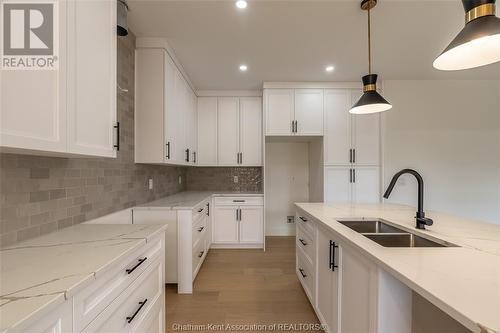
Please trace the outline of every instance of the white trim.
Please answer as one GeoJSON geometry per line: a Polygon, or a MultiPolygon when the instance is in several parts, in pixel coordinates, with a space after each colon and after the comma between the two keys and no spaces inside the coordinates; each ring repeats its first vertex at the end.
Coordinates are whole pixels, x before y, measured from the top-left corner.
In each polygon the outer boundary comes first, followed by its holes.
{"type": "Polygon", "coordinates": [[[263,82],[263,89],[289,89],[293,88],[300,89],[343,89],[341,88],[350,89],[361,89],[362,85],[361,81],[357,82],[263,82]]]}
{"type": "Polygon", "coordinates": [[[196,93],[198,97],[262,97],[263,93],[262,90],[197,90],[196,93]]]}
{"type": "Polygon", "coordinates": [[[137,37],[136,40],[136,48],[161,48],[165,50],[169,55],[181,74],[184,78],[195,94],[196,94],[196,88],[189,78],[184,68],[179,60],[176,55],[172,47],[168,44],[167,40],[163,38],[145,37],[137,37]]]}
{"type": "Polygon", "coordinates": [[[213,244],[209,247],[212,249],[264,249],[264,245],[263,243],[255,244],[243,244],[241,243],[229,244],[211,243],[213,244]]]}

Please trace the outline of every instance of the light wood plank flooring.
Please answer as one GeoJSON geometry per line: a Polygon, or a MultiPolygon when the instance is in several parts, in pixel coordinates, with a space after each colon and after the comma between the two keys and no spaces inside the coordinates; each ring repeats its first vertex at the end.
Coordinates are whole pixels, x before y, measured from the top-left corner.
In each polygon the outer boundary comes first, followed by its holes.
{"type": "Polygon", "coordinates": [[[295,237],[266,237],[267,250],[210,250],[208,255],[195,281],[193,295],[180,295],[176,293],[176,285],[167,285],[166,300],[166,324],[167,332],[180,332],[173,327],[174,324],[190,324],[194,325],[215,324],[272,324],[279,323],[292,324],[303,323],[318,324],[317,318],[305,294],[295,273],[295,237]]]}

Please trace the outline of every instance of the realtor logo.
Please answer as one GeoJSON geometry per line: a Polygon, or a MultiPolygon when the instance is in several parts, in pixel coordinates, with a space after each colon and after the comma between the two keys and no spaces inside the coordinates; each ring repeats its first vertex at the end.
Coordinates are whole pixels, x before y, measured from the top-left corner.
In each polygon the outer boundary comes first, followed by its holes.
{"type": "Polygon", "coordinates": [[[2,2],[1,13],[3,31],[2,38],[2,58],[1,65],[2,69],[19,70],[29,70],[42,69],[49,70],[56,69],[57,61],[57,53],[56,22],[55,18],[57,13],[56,9],[57,3],[53,2],[35,2],[31,3],[12,0],[7,0],[2,2]]]}

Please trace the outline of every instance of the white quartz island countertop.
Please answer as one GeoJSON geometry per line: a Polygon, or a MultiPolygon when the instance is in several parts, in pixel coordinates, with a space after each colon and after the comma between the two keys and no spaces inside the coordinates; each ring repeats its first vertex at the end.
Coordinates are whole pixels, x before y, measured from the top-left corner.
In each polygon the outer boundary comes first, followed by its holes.
{"type": "Polygon", "coordinates": [[[185,191],[144,204],[135,207],[134,209],[149,209],[188,210],[192,209],[207,199],[213,196],[225,197],[234,197],[243,196],[247,197],[254,196],[263,196],[262,192],[235,192],[227,191],[225,192],[221,191],[217,192],[211,191],[185,191]]]}
{"type": "Polygon", "coordinates": [[[473,332],[500,332],[500,226],[460,218],[440,213],[426,212],[426,216],[434,219],[434,225],[422,231],[415,229],[415,208],[399,205],[382,204],[374,205],[331,205],[320,203],[298,203],[297,206],[339,235],[341,240],[357,248],[365,255],[385,270],[431,302],[473,332]],[[457,247],[413,248],[391,248],[382,246],[336,221],[351,218],[373,219],[379,218],[390,222],[416,234],[439,239],[459,246],[457,247]]]}
{"type": "Polygon", "coordinates": [[[0,331],[7,330],[28,319],[36,320],[59,305],[92,282],[109,267],[122,258],[128,255],[165,230],[166,226],[162,225],[103,225],[81,224],[7,247],[0,249],[0,331]]]}

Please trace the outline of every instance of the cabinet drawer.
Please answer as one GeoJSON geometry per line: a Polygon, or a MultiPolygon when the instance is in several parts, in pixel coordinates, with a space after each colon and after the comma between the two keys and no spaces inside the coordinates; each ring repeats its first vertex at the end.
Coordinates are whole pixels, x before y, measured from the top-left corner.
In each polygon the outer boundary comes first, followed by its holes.
{"type": "Polygon", "coordinates": [[[300,228],[301,226],[305,232],[309,234],[310,237],[313,237],[315,228],[314,222],[312,218],[306,214],[302,214],[304,213],[298,211],[296,214],[296,218],[297,224],[300,228]]]}
{"type": "Polygon", "coordinates": [[[303,227],[300,225],[297,226],[296,238],[296,242],[297,248],[302,249],[302,250],[305,254],[311,265],[315,262],[315,249],[314,238],[310,236],[307,232],[305,232],[303,227]]]}
{"type": "Polygon", "coordinates": [[[195,223],[201,218],[208,215],[209,203],[209,201],[204,201],[203,203],[195,207],[192,212],[193,216],[193,223],[195,223]]]}
{"type": "Polygon", "coordinates": [[[315,304],[314,302],[315,286],[315,276],[314,272],[313,267],[308,260],[302,250],[298,249],[297,252],[297,268],[296,266],[297,275],[311,303],[311,304],[315,304]]]}
{"type": "Polygon", "coordinates": [[[76,332],[80,332],[86,326],[132,283],[136,278],[150,266],[153,261],[160,260],[163,256],[163,243],[161,238],[146,245],[133,255],[120,262],[115,269],[109,271],[98,277],[94,283],[74,296],[74,308],[75,326],[76,332]]]}
{"type": "Polygon", "coordinates": [[[102,312],[98,316],[98,317],[87,326],[83,332],[87,333],[94,332],[110,333],[113,332],[136,332],[138,327],[150,313],[153,309],[156,302],[159,298],[164,298],[163,270],[163,264],[161,258],[157,258],[125,291],[102,312]]]}
{"type": "Polygon", "coordinates": [[[204,237],[207,232],[207,218],[202,218],[193,226],[192,233],[192,237],[193,249],[197,247],[199,242],[204,240],[206,238],[204,237]]]}
{"type": "Polygon", "coordinates": [[[193,250],[192,257],[192,262],[193,280],[194,280],[199,269],[206,255],[207,250],[205,244],[205,238],[201,238],[197,245],[193,250]]]}
{"type": "Polygon", "coordinates": [[[244,206],[248,205],[257,206],[262,206],[263,204],[263,198],[261,197],[215,197],[215,205],[226,205],[244,206]]]}

